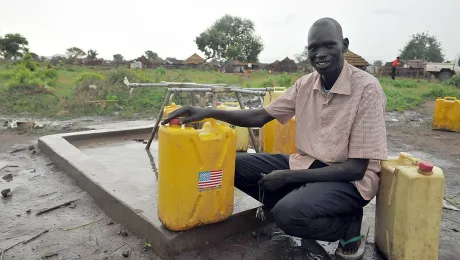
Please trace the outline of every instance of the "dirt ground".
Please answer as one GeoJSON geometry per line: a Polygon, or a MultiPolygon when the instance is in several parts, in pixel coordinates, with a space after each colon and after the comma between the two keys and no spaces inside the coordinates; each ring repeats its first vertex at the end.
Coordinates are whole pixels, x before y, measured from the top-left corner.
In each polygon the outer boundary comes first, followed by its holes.
{"type": "MultiPolygon", "coordinates": [[[[0,200],[0,251],[17,244],[5,253],[3,260],[18,259],[160,259],[145,244],[143,239],[135,237],[119,223],[115,223],[101,211],[92,198],[78,187],[71,178],[54,167],[46,156],[42,154],[36,147],[38,137],[51,132],[74,131],[97,128],[107,124],[131,126],[151,123],[152,121],[120,122],[108,118],[94,117],[62,122],[53,122],[52,127],[24,131],[1,128],[3,122],[0,116],[0,189],[11,189],[12,196],[0,200]],[[51,207],[73,200],[77,200],[67,206],[39,215],[35,215],[42,209],[51,207]],[[13,179],[9,182],[1,177],[11,174],[13,179]],[[44,231],[48,231],[37,238],[32,238],[44,231]],[[20,243],[30,239],[27,243],[20,243]],[[9,165],[2,169],[5,164],[9,165]]],[[[391,155],[396,155],[400,152],[410,152],[420,158],[431,161],[444,170],[446,180],[445,197],[460,197],[460,134],[431,130],[431,117],[433,110],[433,103],[429,102],[419,109],[402,113],[387,113],[387,124],[388,146],[391,155]]],[[[202,249],[183,253],[176,259],[334,259],[328,256],[307,256],[298,250],[299,240],[282,234],[274,227],[268,227],[255,232],[249,231],[202,249]]],[[[440,259],[444,260],[457,259],[460,254],[460,212],[444,209],[441,226],[440,259]]],[[[365,209],[365,220],[372,226],[364,259],[382,259],[376,252],[373,243],[373,228],[375,204],[371,202],[365,209]]],[[[336,244],[323,243],[328,253],[333,253],[336,244]]]]}

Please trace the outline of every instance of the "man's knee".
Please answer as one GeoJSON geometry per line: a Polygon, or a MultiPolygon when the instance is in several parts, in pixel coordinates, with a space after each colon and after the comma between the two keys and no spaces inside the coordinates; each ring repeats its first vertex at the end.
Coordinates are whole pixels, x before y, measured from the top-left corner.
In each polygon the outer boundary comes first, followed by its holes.
{"type": "Polygon", "coordinates": [[[303,206],[302,209],[299,209],[299,205],[286,200],[282,199],[273,207],[272,212],[275,222],[279,228],[289,235],[296,236],[304,236],[314,231],[315,226],[314,221],[308,213],[311,209],[303,206]]]}

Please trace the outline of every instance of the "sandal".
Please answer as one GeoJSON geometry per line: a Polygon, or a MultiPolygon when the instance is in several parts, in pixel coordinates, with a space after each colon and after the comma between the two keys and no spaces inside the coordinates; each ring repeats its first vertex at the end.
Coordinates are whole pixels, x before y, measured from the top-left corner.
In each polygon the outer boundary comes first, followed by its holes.
{"type": "Polygon", "coordinates": [[[335,253],[336,255],[337,256],[343,259],[350,260],[355,260],[360,259],[363,257],[364,253],[370,226],[366,223],[362,223],[360,235],[351,239],[345,242],[342,238],[339,242],[342,246],[344,246],[350,243],[355,242],[361,240],[360,246],[359,247],[357,251],[353,254],[344,254],[341,249],[341,248],[338,247],[335,253]]]}

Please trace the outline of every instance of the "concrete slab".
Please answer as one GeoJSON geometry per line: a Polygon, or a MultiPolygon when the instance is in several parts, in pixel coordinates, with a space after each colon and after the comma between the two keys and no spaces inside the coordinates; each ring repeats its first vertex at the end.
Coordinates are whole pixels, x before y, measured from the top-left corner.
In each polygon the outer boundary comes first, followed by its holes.
{"type": "Polygon", "coordinates": [[[64,134],[50,135],[39,138],[38,143],[39,148],[61,169],[75,179],[77,184],[91,195],[108,216],[122,223],[139,237],[143,237],[151,243],[154,250],[161,257],[168,258],[185,250],[194,249],[222,240],[232,235],[268,224],[271,220],[261,221],[255,217],[255,212],[258,202],[235,188],[235,204],[233,214],[230,218],[223,222],[205,226],[182,232],[175,232],[167,230],[158,219],[156,211],[157,191],[157,173],[155,163],[157,159],[157,143],[153,142],[150,151],[145,150],[145,143],[133,139],[147,139],[151,130],[151,125],[144,127],[135,127],[110,130],[104,129],[64,134]]]}

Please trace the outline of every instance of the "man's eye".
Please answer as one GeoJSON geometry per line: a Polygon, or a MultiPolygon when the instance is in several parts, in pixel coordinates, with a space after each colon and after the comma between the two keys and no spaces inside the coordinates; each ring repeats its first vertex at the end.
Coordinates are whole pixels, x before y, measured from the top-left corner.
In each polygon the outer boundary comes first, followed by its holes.
{"type": "Polygon", "coordinates": [[[329,44],[325,46],[329,49],[332,49],[333,47],[333,45],[329,44]]]}

